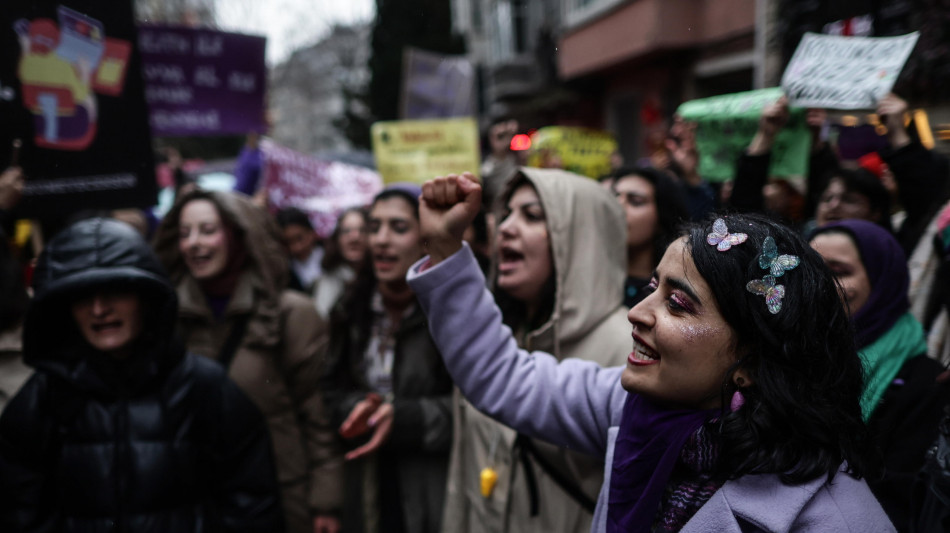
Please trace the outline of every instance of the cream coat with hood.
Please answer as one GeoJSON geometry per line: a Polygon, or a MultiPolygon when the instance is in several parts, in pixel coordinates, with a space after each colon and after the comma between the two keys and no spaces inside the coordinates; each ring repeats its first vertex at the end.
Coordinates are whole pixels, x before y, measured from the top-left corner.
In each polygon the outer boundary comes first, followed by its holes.
{"type": "Polygon", "coordinates": [[[199,198],[207,198],[216,204],[226,222],[239,228],[247,256],[245,268],[225,309],[223,320],[216,320],[198,283],[189,273],[178,248],[180,208],[195,195],[185,195],[166,216],[156,235],[156,250],[175,284],[180,303],[179,326],[182,337],[191,352],[217,359],[232,328],[240,316],[249,316],[245,331],[229,365],[229,375],[257,405],[266,417],[273,444],[288,532],[312,533],[312,516],[337,511],[341,505],[342,483],[342,459],[335,445],[336,437],[317,386],[327,340],[326,326],[306,295],[285,289],[288,270],[286,254],[280,243],[278,227],[268,214],[245,197],[233,193],[199,192],[199,198]]]}
{"type": "MultiPolygon", "coordinates": [[[[498,205],[503,206],[518,185],[527,180],[536,190],[544,208],[554,265],[555,285],[555,302],[550,319],[533,331],[516,333],[521,348],[551,352],[559,359],[574,357],[592,360],[603,366],[624,365],[631,348],[630,327],[622,301],[626,264],[625,218],[618,201],[593,180],[560,170],[521,168],[502,192],[498,205]]],[[[516,432],[481,414],[455,391],[455,428],[442,531],[447,533],[552,532],[589,532],[592,515],[562,489],[532,458],[529,462],[537,482],[538,516],[531,517],[531,498],[516,432]],[[491,465],[499,475],[491,497],[485,499],[480,492],[480,471],[491,465]]],[[[586,494],[595,501],[603,481],[603,459],[533,441],[534,446],[545,459],[586,494]]]]}

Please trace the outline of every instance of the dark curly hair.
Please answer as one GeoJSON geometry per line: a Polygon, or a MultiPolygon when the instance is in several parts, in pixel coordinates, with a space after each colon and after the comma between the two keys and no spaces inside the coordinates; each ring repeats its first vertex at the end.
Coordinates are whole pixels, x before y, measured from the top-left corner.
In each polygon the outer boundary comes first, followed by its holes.
{"type": "Polygon", "coordinates": [[[859,404],[864,384],[863,368],[854,344],[852,325],[839,297],[837,281],[819,256],[794,230],[759,214],[722,215],[730,232],[748,234],[747,241],[722,253],[707,243],[707,235],[712,232],[713,219],[686,227],[687,246],[697,269],[711,289],[721,314],[735,331],[739,360],[724,376],[721,391],[723,407],[736,389],[730,378],[736,369],[744,368],[754,383],[741,389],[746,401],[743,409],[725,413],[716,423],[721,440],[720,474],[730,479],[753,473],[777,473],[785,483],[801,483],[827,474],[829,481],[845,462],[849,473],[857,477],[868,475],[867,445],[868,439],[859,404]],[[746,284],[769,273],[759,266],[759,256],[767,236],[774,238],[779,253],[799,256],[800,264],[776,280],[785,288],[780,312],[770,314],[763,296],[747,291],[746,284]]]}

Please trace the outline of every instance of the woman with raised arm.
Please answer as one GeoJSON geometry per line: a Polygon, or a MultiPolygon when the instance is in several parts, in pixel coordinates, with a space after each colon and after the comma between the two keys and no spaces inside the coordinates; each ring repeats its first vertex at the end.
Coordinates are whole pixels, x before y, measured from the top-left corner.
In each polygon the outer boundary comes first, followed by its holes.
{"type": "Polygon", "coordinates": [[[429,317],[430,328],[453,378],[469,400],[483,412],[526,434],[606,458],[605,481],[598,499],[592,531],[810,531],[893,531],[893,527],[861,477],[870,470],[863,453],[867,438],[859,404],[864,382],[847,314],[837,296],[834,277],[818,255],[793,231],[759,215],[734,215],[692,226],[667,249],[650,283],[651,294],[629,312],[633,345],[625,367],[605,368],[576,358],[559,362],[547,353],[521,351],[504,324],[471,254],[459,237],[480,204],[480,188],[471,176],[450,176],[425,183],[420,217],[430,255],[412,267],[408,279],[429,317]]]}
{"type": "MultiPolygon", "coordinates": [[[[608,367],[622,364],[628,352],[626,310],[621,299],[626,260],[624,214],[618,202],[593,180],[562,170],[522,168],[500,190],[494,254],[496,261],[491,287],[506,325],[512,329],[520,347],[550,352],[558,359],[580,357],[608,367]]],[[[523,436],[482,414],[461,398],[453,403],[455,426],[443,527],[444,533],[588,532],[597,494],[603,479],[603,460],[523,436]]]]}

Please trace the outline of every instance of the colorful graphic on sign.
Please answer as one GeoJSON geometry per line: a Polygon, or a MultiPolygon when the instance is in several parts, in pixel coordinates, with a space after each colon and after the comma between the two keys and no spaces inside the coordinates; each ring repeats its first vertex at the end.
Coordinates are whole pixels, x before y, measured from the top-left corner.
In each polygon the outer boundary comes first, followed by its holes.
{"type": "Polygon", "coordinates": [[[107,37],[102,22],[64,6],[58,6],[58,24],[49,18],[19,19],[13,25],[20,45],[20,56],[18,75],[22,88],[21,96],[23,104],[34,116],[34,141],[37,147],[62,150],[82,150],[88,147],[94,139],[97,131],[98,109],[96,94],[121,95],[127,70],[131,47],[130,42],[107,37]]]}
{"type": "Polygon", "coordinates": [[[15,208],[14,216],[27,218],[66,217],[79,210],[151,207],[157,200],[152,143],[144,94],[132,0],[32,0],[28,1],[0,2],[0,168],[13,164],[20,166],[26,178],[21,199],[15,208]]]}

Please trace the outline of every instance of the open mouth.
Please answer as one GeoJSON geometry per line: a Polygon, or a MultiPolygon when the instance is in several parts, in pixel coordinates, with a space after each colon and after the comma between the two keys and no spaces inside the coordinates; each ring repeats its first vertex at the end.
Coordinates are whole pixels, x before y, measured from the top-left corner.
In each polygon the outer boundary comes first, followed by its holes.
{"type": "Polygon", "coordinates": [[[389,255],[379,254],[374,254],[373,259],[374,263],[377,269],[386,270],[390,269],[394,267],[398,261],[398,257],[389,255]]]}
{"type": "Polygon", "coordinates": [[[189,261],[194,267],[199,268],[206,266],[212,259],[213,255],[193,255],[189,257],[189,261]]]}
{"type": "Polygon", "coordinates": [[[122,321],[110,321],[112,322],[107,322],[92,324],[91,328],[94,332],[99,333],[112,331],[117,330],[122,326],[122,321]]]}
{"type": "Polygon", "coordinates": [[[511,269],[524,260],[524,254],[508,247],[501,247],[499,255],[499,271],[503,272],[511,269]]]}
{"type": "Polygon", "coordinates": [[[638,337],[634,335],[633,351],[628,355],[628,361],[632,364],[640,365],[656,363],[660,360],[659,354],[647,345],[638,337]]]}

